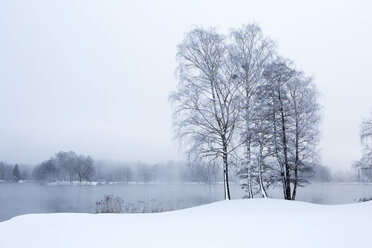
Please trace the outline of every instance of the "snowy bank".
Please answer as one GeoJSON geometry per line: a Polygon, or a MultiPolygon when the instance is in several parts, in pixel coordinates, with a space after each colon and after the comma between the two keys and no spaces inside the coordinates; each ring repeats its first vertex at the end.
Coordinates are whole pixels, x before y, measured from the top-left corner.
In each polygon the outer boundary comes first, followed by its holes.
{"type": "Polygon", "coordinates": [[[211,247],[215,248],[238,247],[313,247],[370,247],[370,225],[372,221],[372,202],[354,204],[329,206],[279,200],[257,199],[253,200],[236,200],[219,202],[198,207],[170,212],[153,214],[34,214],[21,216],[0,223],[0,242],[2,248],[20,247],[51,247],[56,248],[61,247],[137,247],[178,248],[211,247]]]}

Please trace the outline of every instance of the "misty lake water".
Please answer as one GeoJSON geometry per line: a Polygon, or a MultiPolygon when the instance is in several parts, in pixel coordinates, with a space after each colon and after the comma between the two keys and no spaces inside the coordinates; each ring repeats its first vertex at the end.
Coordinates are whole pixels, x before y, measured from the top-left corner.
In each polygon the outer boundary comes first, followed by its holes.
{"type": "MultiPolygon", "coordinates": [[[[31,213],[46,213],[77,212],[96,213],[96,201],[101,200],[105,194],[111,194],[121,197],[126,203],[135,202],[146,199],[151,199],[155,198],[163,204],[168,209],[174,209],[190,207],[217,201],[223,200],[223,184],[105,184],[93,186],[63,185],[43,185],[35,183],[0,183],[0,222],[19,215],[31,213]]],[[[340,204],[357,202],[359,198],[368,197],[372,196],[372,184],[348,183],[314,183],[306,187],[299,189],[298,193],[297,200],[321,204],[340,204]]],[[[232,198],[237,199],[242,198],[244,193],[238,184],[231,184],[231,191],[232,198]]],[[[281,193],[279,188],[268,192],[270,196],[276,198],[281,198],[281,193]]]]}

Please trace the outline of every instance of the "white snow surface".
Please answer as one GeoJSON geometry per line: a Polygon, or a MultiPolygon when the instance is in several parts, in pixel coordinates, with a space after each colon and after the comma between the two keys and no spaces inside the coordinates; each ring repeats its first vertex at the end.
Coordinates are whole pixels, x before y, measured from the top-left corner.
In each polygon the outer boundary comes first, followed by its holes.
{"type": "Polygon", "coordinates": [[[127,247],[180,248],[211,247],[215,248],[248,247],[269,248],[292,247],[371,247],[372,202],[342,205],[318,205],[301,202],[267,199],[256,199],[252,200],[240,200],[224,201],[193,208],[162,213],[146,214],[34,214],[20,216],[4,222],[0,222],[0,248],[23,247],[47,248],[84,247],[127,247]]]}

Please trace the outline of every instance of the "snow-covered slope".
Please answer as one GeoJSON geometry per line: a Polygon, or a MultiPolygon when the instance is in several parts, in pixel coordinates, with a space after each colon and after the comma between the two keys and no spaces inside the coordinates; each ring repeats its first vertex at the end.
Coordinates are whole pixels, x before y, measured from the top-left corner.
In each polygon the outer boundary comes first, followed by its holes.
{"type": "Polygon", "coordinates": [[[268,247],[272,248],[283,247],[328,247],[371,247],[372,202],[356,204],[328,206],[279,200],[258,199],[254,200],[241,200],[225,201],[188,209],[165,213],[151,214],[38,214],[20,216],[0,223],[0,248],[17,247],[33,247],[37,248],[48,247],[90,247],[128,247],[181,248],[210,247],[214,248],[249,247],[268,247]]]}

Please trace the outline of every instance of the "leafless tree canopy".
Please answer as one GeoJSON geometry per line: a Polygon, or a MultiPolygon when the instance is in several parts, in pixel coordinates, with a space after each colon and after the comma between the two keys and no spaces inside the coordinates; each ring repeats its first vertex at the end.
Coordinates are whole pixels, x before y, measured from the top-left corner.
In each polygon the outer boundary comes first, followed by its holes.
{"type": "Polygon", "coordinates": [[[278,56],[272,41],[263,35],[259,25],[251,24],[231,31],[230,37],[221,35],[214,29],[196,28],[187,34],[184,40],[178,47],[178,75],[179,83],[177,89],[170,97],[174,112],[174,123],[176,134],[194,163],[206,162],[212,165],[221,164],[223,168],[225,191],[225,198],[229,200],[229,170],[232,165],[239,175],[242,187],[247,193],[247,197],[252,197],[257,194],[267,197],[266,189],[271,186],[283,186],[284,199],[295,199],[297,187],[306,184],[311,175],[312,167],[317,164],[318,125],[320,119],[318,97],[318,92],[311,79],[296,69],[293,63],[278,56]]]}
{"type": "Polygon", "coordinates": [[[229,199],[230,195],[228,182],[229,162],[229,156],[236,149],[238,145],[234,143],[234,134],[241,109],[239,98],[237,97],[238,85],[236,82],[236,75],[232,66],[226,61],[228,48],[224,37],[220,35],[213,29],[205,30],[200,28],[196,28],[188,34],[184,40],[178,47],[178,52],[177,56],[179,63],[178,73],[179,77],[179,84],[176,92],[170,95],[170,99],[174,107],[175,126],[178,137],[187,141],[187,151],[197,160],[207,160],[212,164],[217,158],[222,158],[224,171],[225,191],[225,197],[229,199]]]}

